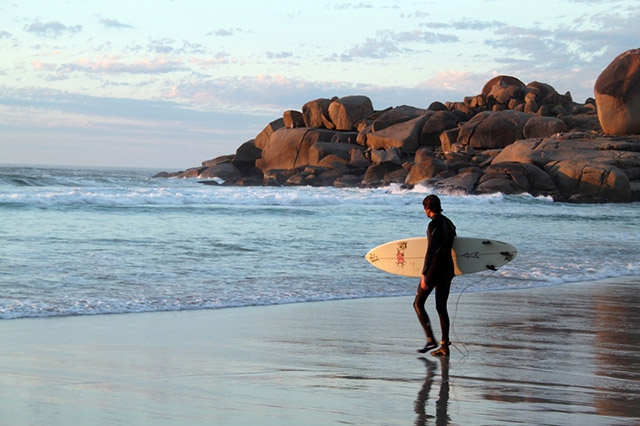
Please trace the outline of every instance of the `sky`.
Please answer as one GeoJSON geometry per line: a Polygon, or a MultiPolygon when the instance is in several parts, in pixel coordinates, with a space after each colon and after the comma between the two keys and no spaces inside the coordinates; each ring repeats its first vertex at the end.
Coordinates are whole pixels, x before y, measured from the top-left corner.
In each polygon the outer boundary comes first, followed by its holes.
{"type": "Polygon", "coordinates": [[[231,153],[287,110],[300,110],[308,100],[355,95],[369,95],[376,110],[404,104],[425,108],[433,101],[457,101],[480,93],[485,83],[496,75],[511,75],[526,83],[536,81],[551,84],[561,95],[569,91],[577,103],[593,96],[593,86],[599,74],[620,53],[640,46],[640,8],[637,0],[441,1],[298,1],[139,0],[124,2],[93,0],[0,0],[0,163],[130,167],[146,167],[175,170],[199,165],[201,161],[231,153]]]}

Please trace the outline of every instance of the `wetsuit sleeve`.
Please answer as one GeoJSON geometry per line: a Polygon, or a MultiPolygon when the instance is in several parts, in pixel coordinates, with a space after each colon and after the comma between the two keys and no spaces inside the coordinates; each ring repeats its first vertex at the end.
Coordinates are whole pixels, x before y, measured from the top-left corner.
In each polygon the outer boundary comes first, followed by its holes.
{"type": "Polygon", "coordinates": [[[423,275],[427,275],[429,268],[433,265],[437,251],[439,247],[440,242],[439,241],[440,233],[437,225],[432,220],[429,225],[427,230],[428,246],[425,255],[425,259],[422,272],[423,275]]]}
{"type": "Polygon", "coordinates": [[[436,276],[454,275],[454,267],[451,252],[453,241],[456,234],[455,225],[442,215],[439,215],[432,219],[427,231],[428,241],[428,245],[423,268],[422,274],[426,276],[427,281],[436,276]]]}

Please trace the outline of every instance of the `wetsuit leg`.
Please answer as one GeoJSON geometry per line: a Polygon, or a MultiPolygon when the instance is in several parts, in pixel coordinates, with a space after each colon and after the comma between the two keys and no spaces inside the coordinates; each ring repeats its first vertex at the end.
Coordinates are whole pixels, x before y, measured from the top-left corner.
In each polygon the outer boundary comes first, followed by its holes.
{"type": "Polygon", "coordinates": [[[449,336],[450,322],[447,307],[447,303],[449,295],[452,278],[445,278],[436,285],[435,290],[436,309],[438,313],[442,332],[442,341],[449,342],[449,336]]]}
{"type": "Polygon", "coordinates": [[[427,313],[424,306],[427,298],[433,289],[433,287],[429,287],[425,290],[419,285],[417,291],[414,301],[413,305],[417,315],[420,323],[424,330],[428,341],[434,341],[433,333],[427,313]]]}

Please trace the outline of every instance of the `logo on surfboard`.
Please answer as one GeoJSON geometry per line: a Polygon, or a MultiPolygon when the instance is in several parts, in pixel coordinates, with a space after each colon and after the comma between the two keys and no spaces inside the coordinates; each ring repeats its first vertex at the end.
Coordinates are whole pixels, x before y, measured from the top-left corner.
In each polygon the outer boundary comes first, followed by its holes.
{"type": "Polygon", "coordinates": [[[405,257],[404,253],[407,247],[407,241],[403,241],[398,243],[396,257],[396,262],[397,266],[402,267],[404,267],[406,263],[405,257]]]}
{"type": "Polygon", "coordinates": [[[462,257],[469,259],[471,258],[478,259],[480,258],[479,252],[467,252],[459,256],[462,257]]]}

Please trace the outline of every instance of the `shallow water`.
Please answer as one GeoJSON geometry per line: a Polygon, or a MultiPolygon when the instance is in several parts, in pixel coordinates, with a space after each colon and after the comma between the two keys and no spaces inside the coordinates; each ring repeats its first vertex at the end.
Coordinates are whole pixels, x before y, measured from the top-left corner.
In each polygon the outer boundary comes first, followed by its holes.
{"type": "MultiPolygon", "coordinates": [[[[12,318],[214,308],[412,294],[417,284],[415,279],[388,275],[369,265],[363,257],[369,249],[389,240],[424,235],[428,222],[420,202],[430,190],[422,186],[408,192],[396,186],[378,189],[231,187],[203,185],[192,179],[152,179],[150,170],[85,169],[0,166],[0,318],[12,318]]],[[[493,238],[511,243],[520,251],[516,259],[493,274],[476,274],[455,278],[452,291],[520,288],[640,274],[640,204],[573,205],[527,196],[498,196],[442,196],[444,213],[456,223],[459,235],[493,238]]]]}

